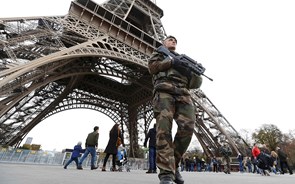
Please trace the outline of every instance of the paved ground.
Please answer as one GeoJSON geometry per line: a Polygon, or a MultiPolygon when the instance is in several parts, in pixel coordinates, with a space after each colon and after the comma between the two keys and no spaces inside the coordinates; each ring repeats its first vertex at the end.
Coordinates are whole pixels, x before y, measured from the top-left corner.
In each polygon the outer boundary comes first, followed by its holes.
{"type": "MultiPolygon", "coordinates": [[[[131,170],[131,172],[126,172],[125,170],[122,172],[101,172],[101,170],[90,170],[90,168],[84,168],[84,170],[76,170],[75,168],[71,167],[66,170],[59,166],[37,165],[16,164],[8,163],[0,163],[0,184],[156,184],[160,183],[156,174],[147,174],[142,170],[131,170]]],[[[195,172],[182,172],[182,174],[185,179],[185,184],[290,184],[295,183],[295,175],[291,175],[287,174],[283,175],[275,175],[271,172],[271,176],[263,176],[256,174],[242,173],[233,173],[229,175],[223,173],[201,172],[203,173],[195,172]]]]}

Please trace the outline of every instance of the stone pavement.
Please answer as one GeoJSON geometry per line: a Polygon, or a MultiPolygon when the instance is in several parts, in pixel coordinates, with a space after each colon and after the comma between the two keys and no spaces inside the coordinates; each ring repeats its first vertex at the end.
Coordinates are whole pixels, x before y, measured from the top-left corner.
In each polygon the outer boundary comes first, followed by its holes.
{"type": "MultiPolygon", "coordinates": [[[[62,166],[46,165],[35,165],[7,163],[0,163],[0,184],[160,184],[156,174],[146,174],[144,170],[131,170],[131,172],[126,172],[126,169],[122,172],[101,172],[101,170],[90,170],[90,168],[84,168],[84,170],[76,170],[73,166],[65,170],[62,166]]],[[[256,174],[242,173],[234,173],[227,175],[223,173],[201,172],[181,172],[185,180],[185,184],[290,184],[295,183],[295,175],[291,175],[287,174],[283,175],[276,175],[271,172],[271,176],[263,176],[256,174]]]]}

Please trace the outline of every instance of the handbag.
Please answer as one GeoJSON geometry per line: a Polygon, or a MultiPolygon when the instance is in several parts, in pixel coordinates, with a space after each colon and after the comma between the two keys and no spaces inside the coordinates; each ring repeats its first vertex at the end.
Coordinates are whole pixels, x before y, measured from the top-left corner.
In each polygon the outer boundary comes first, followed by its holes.
{"type": "Polygon", "coordinates": [[[122,143],[122,141],[120,137],[119,136],[116,143],[116,147],[119,147],[122,143]]]}
{"type": "Polygon", "coordinates": [[[116,147],[119,147],[122,143],[122,141],[120,135],[120,130],[118,128],[118,136],[116,144],[116,147]]]}

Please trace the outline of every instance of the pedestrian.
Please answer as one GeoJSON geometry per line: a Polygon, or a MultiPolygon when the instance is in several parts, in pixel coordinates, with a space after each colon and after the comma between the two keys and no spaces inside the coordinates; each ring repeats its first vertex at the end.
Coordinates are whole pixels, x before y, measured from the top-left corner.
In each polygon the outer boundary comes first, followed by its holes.
{"type": "Polygon", "coordinates": [[[257,158],[255,158],[252,154],[251,159],[251,161],[253,165],[253,173],[261,174],[260,173],[260,172],[257,166],[257,158]]]}
{"type": "Polygon", "coordinates": [[[247,169],[249,173],[252,173],[252,164],[251,157],[248,157],[247,155],[246,159],[246,163],[247,169]]]}
{"type": "Polygon", "coordinates": [[[190,159],[190,167],[189,171],[192,172],[194,171],[195,159],[195,157],[194,157],[190,159]]]}
{"type": "Polygon", "coordinates": [[[149,168],[147,172],[145,173],[157,173],[156,162],[156,124],[154,124],[153,128],[152,128],[149,130],[144,142],[144,147],[147,147],[147,143],[149,139],[149,168]]]}
{"type": "MultiPolygon", "coordinates": [[[[252,154],[257,160],[257,166],[260,170],[261,175],[266,176],[270,176],[269,170],[270,171],[274,161],[269,154],[268,155],[265,151],[261,151],[258,147],[256,143],[254,143],[252,150],[252,154]]],[[[265,148],[263,145],[263,149],[265,150],[265,148]]]]}
{"type": "Polygon", "coordinates": [[[260,151],[269,155],[271,154],[270,150],[269,150],[267,145],[266,144],[262,144],[260,150],[262,150],[260,151]]]}
{"type": "Polygon", "coordinates": [[[231,168],[230,164],[231,160],[230,156],[232,155],[232,151],[230,147],[228,147],[230,146],[224,143],[220,149],[220,152],[223,157],[223,160],[222,160],[224,164],[224,173],[226,174],[230,174],[231,168]]]}
{"type": "Polygon", "coordinates": [[[218,172],[218,168],[217,170],[218,162],[216,157],[215,155],[212,159],[212,162],[211,160],[213,167],[213,172],[219,173],[218,172]]]}
{"type": "Polygon", "coordinates": [[[190,157],[186,157],[185,160],[185,170],[188,171],[190,170],[190,157]]]}
{"type": "MultiPolygon", "coordinates": [[[[164,54],[157,49],[153,53],[148,62],[149,73],[153,75],[153,83],[154,87],[153,96],[153,104],[154,116],[156,119],[156,129],[157,133],[156,138],[156,151],[157,149],[156,164],[160,171],[158,175],[161,184],[172,184],[174,179],[174,183],[181,184],[185,182],[180,174],[179,166],[182,156],[186,151],[191,141],[192,136],[196,120],[195,109],[194,105],[188,89],[195,88],[199,88],[202,82],[202,78],[191,71],[191,69],[183,65],[184,61],[176,57],[173,58],[164,54]],[[177,125],[177,130],[174,139],[172,137],[172,127],[173,121],[174,119],[177,125]]],[[[168,49],[168,53],[173,53],[174,55],[178,55],[175,51],[176,49],[177,41],[174,36],[169,36],[164,39],[162,48],[168,49]]]]}
{"type": "Polygon", "coordinates": [[[204,158],[202,157],[200,161],[200,166],[201,170],[199,171],[206,171],[206,163],[204,158]]]}
{"type": "Polygon", "coordinates": [[[91,170],[94,170],[98,168],[95,164],[94,165],[96,158],[96,151],[98,144],[99,132],[98,134],[99,128],[98,126],[95,126],[93,132],[89,133],[86,139],[85,146],[86,148],[84,153],[82,157],[79,161],[77,169],[82,170],[82,164],[84,160],[89,154],[90,152],[91,156],[91,170]]]}
{"type": "Polygon", "coordinates": [[[244,167],[243,163],[244,157],[241,153],[238,153],[237,159],[239,163],[239,170],[242,174],[244,171],[244,167]]]}
{"type": "Polygon", "coordinates": [[[180,165],[181,169],[181,171],[184,171],[185,165],[185,161],[183,156],[181,159],[180,165]]]}
{"type": "MultiPolygon", "coordinates": [[[[269,175],[269,173],[267,172],[265,172],[265,165],[261,159],[260,160],[260,156],[261,152],[256,143],[254,143],[251,151],[252,151],[253,160],[254,158],[256,161],[257,169],[258,173],[259,173],[263,175],[269,175]]],[[[255,167],[255,165],[253,166],[255,167]]],[[[254,169],[255,172],[255,168],[254,169]]]]}
{"type": "Polygon", "coordinates": [[[276,149],[278,156],[281,169],[281,174],[284,174],[285,173],[284,168],[285,166],[288,170],[290,175],[294,174],[293,173],[292,169],[289,167],[288,162],[288,158],[287,154],[280,149],[280,147],[277,147],[276,149]]]}
{"type": "Polygon", "coordinates": [[[271,151],[271,153],[270,154],[273,161],[273,165],[272,165],[271,169],[276,175],[279,171],[280,174],[280,172],[278,168],[278,155],[275,151],[271,151]]]}
{"type": "Polygon", "coordinates": [[[78,145],[75,145],[71,155],[71,157],[66,164],[65,163],[64,169],[67,169],[67,166],[73,161],[75,161],[77,169],[78,167],[78,159],[80,155],[80,154],[82,151],[82,142],[80,141],[76,144],[78,145]]]}
{"type": "Polygon", "coordinates": [[[195,158],[196,168],[197,166],[196,171],[201,172],[201,161],[199,157],[197,155],[195,158]]]}
{"type": "Polygon", "coordinates": [[[112,128],[109,133],[109,140],[105,150],[104,153],[106,153],[103,164],[102,171],[106,171],[106,164],[110,155],[112,155],[112,166],[111,171],[118,171],[116,168],[116,157],[118,149],[118,148],[122,143],[124,146],[123,139],[119,126],[120,125],[116,123],[112,128]]]}

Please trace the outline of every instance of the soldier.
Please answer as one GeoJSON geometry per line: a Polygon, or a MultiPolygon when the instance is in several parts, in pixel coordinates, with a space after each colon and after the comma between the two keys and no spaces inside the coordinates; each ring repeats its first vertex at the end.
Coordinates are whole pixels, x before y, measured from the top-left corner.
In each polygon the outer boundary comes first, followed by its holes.
{"type": "MultiPolygon", "coordinates": [[[[156,119],[156,150],[157,148],[156,164],[160,171],[158,176],[160,180],[160,184],[172,184],[174,182],[178,184],[183,184],[184,181],[179,171],[179,166],[182,156],[186,151],[190,143],[192,136],[196,119],[195,114],[195,108],[189,92],[190,87],[198,88],[201,86],[202,80],[201,76],[193,75],[188,67],[184,66],[181,60],[176,58],[168,57],[159,52],[155,51],[150,58],[148,63],[149,71],[153,76],[153,83],[154,87],[153,100],[154,115],[156,119]],[[174,139],[172,139],[172,130],[173,118],[178,126],[174,139]],[[195,81],[197,83],[191,86],[191,81],[195,81]]],[[[163,41],[163,45],[171,52],[174,53],[177,43],[176,37],[169,36],[163,41]]]]}
{"type": "Polygon", "coordinates": [[[231,171],[230,164],[231,161],[230,156],[232,155],[232,151],[230,147],[226,144],[222,144],[224,145],[220,148],[220,152],[223,157],[224,169],[224,173],[226,174],[230,174],[230,169],[231,171]]]}

